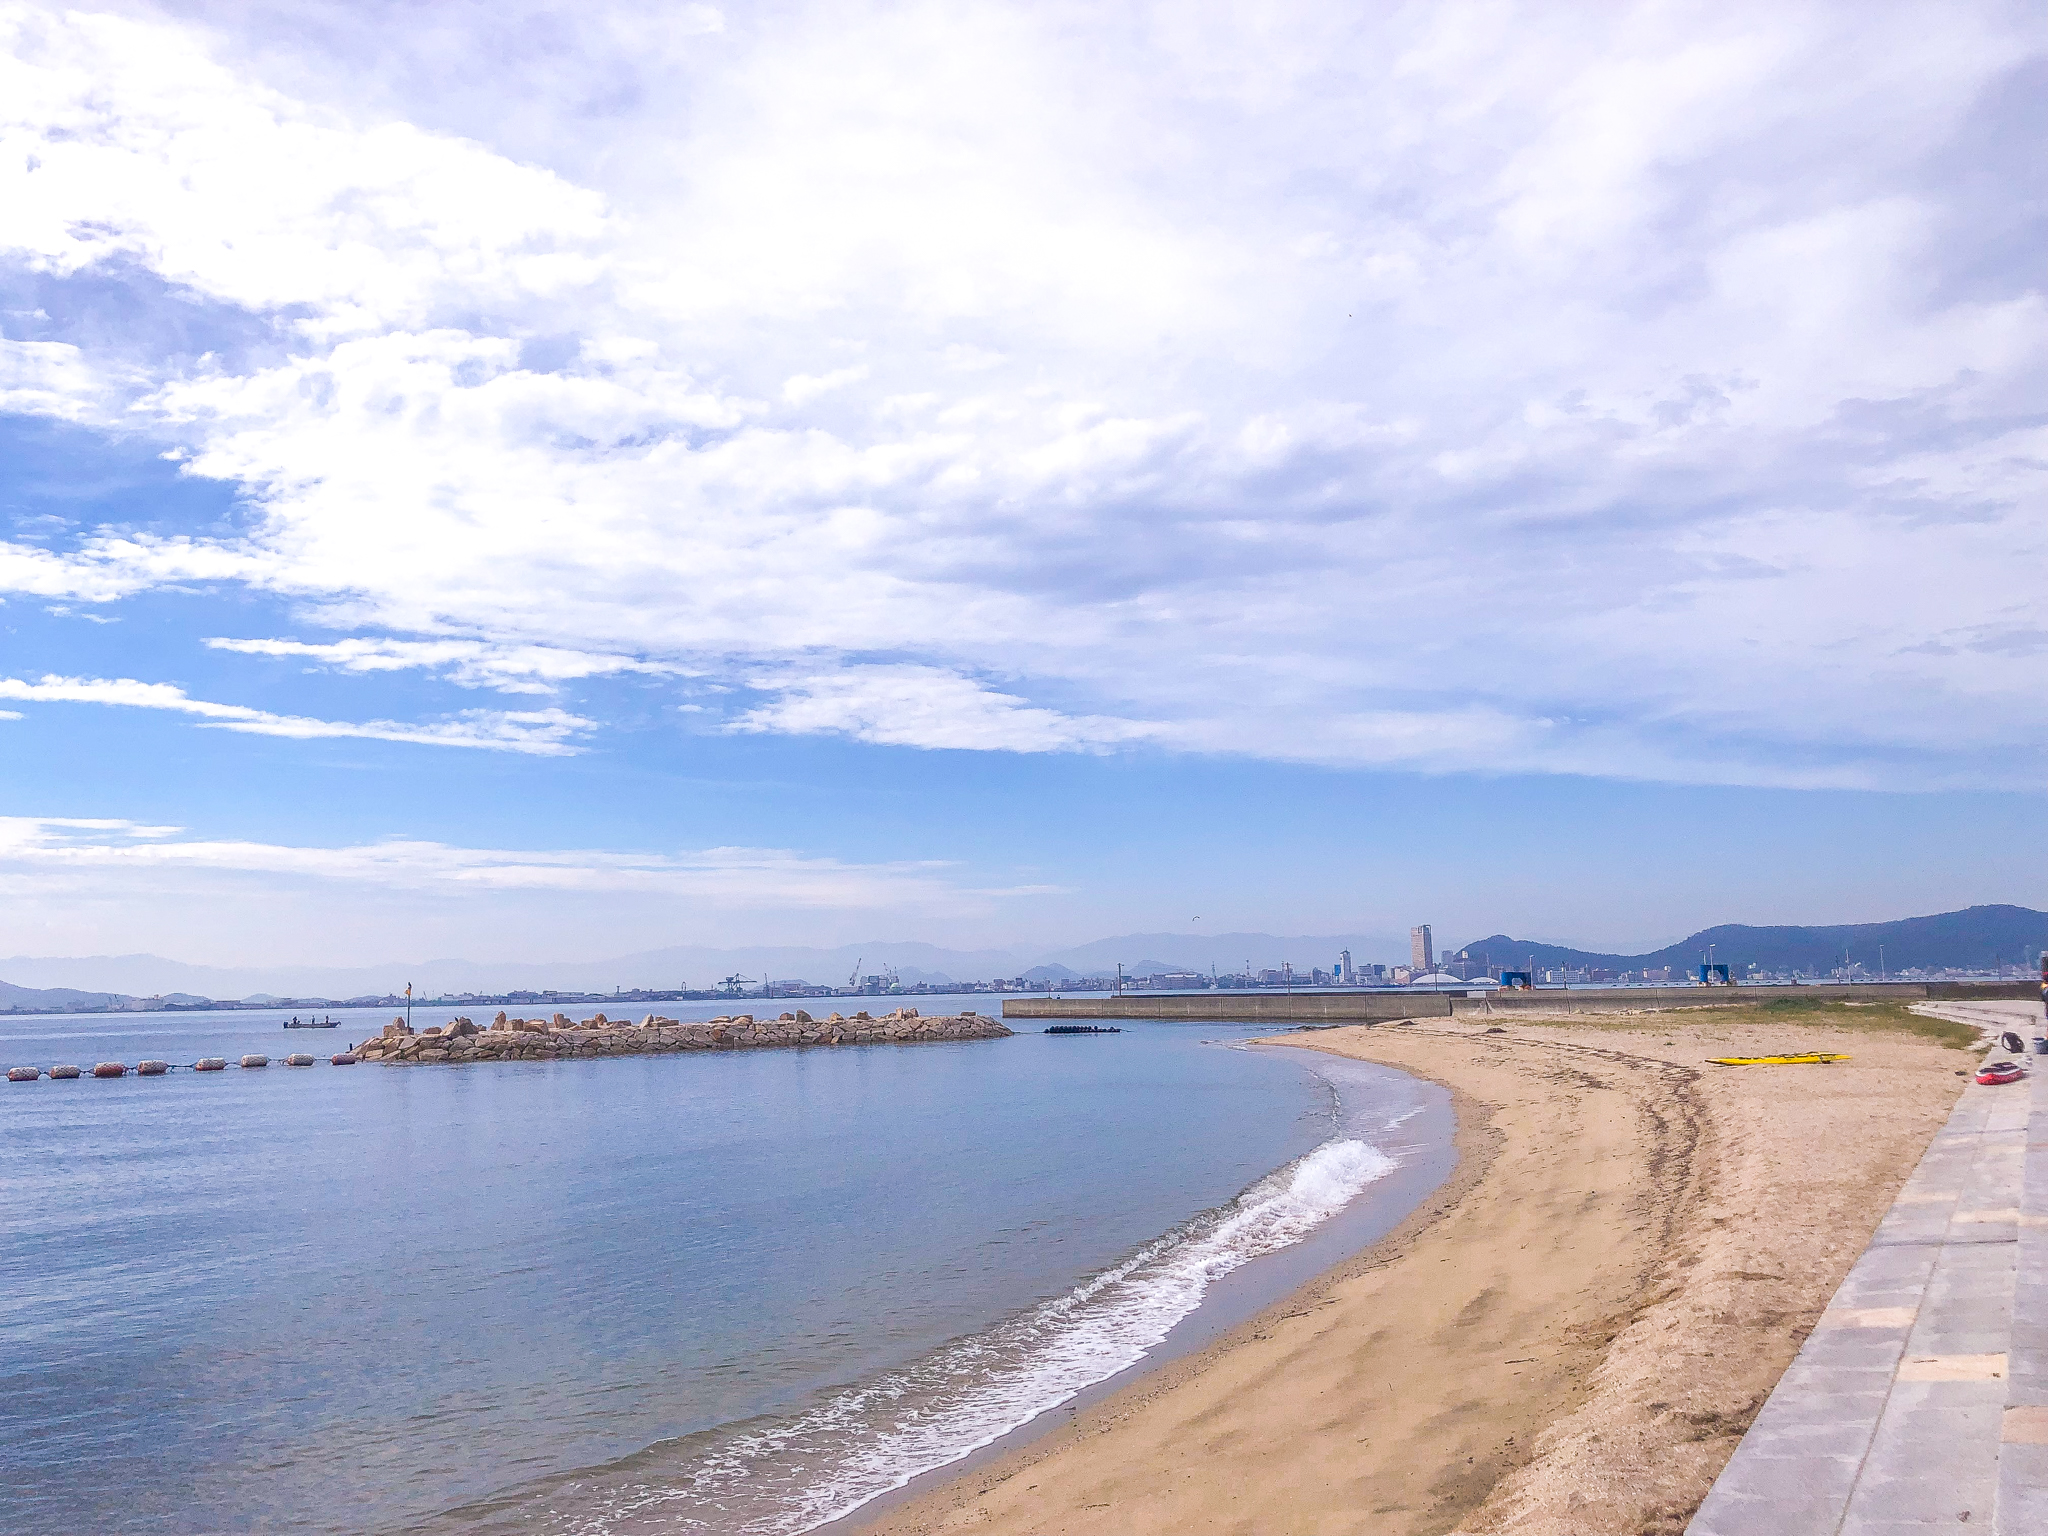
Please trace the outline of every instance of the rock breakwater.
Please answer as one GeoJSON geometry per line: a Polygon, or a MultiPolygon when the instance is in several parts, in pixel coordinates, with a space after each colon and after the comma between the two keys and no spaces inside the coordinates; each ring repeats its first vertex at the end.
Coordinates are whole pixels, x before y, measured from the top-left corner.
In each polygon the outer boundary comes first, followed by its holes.
{"type": "Polygon", "coordinates": [[[973,1013],[927,1017],[908,1007],[877,1017],[861,1012],[847,1018],[836,1012],[820,1020],[801,1010],[765,1020],[746,1014],[688,1023],[649,1014],[638,1023],[608,1019],[603,1012],[579,1023],[560,1013],[545,1019],[510,1018],[502,1012],[485,1028],[464,1017],[413,1034],[400,1019],[355,1049],[360,1060],[417,1063],[530,1060],[652,1054],[678,1051],[938,1042],[1003,1038],[1013,1033],[997,1019],[973,1013]]]}

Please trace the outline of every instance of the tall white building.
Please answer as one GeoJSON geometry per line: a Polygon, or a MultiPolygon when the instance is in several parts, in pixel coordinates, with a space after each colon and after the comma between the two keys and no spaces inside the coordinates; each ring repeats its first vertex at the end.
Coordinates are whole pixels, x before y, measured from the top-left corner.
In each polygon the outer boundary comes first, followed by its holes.
{"type": "Polygon", "coordinates": [[[1340,952],[1337,969],[1339,983],[1347,986],[1356,984],[1356,977],[1350,951],[1346,949],[1340,952]]]}
{"type": "Polygon", "coordinates": [[[1430,925],[1425,924],[1411,928],[1411,970],[1420,975],[1429,973],[1434,970],[1433,940],[1430,925]]]}

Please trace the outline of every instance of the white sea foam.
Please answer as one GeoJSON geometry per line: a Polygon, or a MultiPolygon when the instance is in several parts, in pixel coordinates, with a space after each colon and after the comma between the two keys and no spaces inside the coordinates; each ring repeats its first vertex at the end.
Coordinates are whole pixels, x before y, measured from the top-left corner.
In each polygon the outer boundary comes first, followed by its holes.
{"type": "Polygon", "coordinates": [[[615,1490],[582,1529],[611,1532],[716,1528],[746,1533],[806,1532],[992,1442],[1080,1392],[1140,1361],[1198,1306],[1213,1282],[1249,1261],[1300,1241],[1396,1166],[1395,1160],[1362,1140],[1342,1139],[1326,1143],[1248,1189],[1228,1206],[1182,1226],[1106,1272],[990,1331],[947,1346],[914,1367],[844,1392],[794,1419],[732,1437],[660,1485],[615,1490]]]}

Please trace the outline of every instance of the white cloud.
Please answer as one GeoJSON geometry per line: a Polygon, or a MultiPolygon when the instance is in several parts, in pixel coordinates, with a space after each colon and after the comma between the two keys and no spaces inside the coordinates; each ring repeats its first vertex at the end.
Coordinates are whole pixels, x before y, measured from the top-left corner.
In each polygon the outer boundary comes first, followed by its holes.
{"type": "Polygon", "coordinates": [[[930,667],[907,665],[864,665],[809,675],[765,675],[752,680],[753,686],[776,695],[770,702],[738,716],[731,729],[747,733],[840,734],[871,742],[919,747],[1032,753],[1095,749],[1159,737],[1161,728],[1141,722],[1093,716],[1072,716],[1030,705],[1026,700],[930,667]]]}
{"type": "Polygon", "coordinates": [[[450,302],[480,306],[542,298],[587,280],[595,272],[584,246],[603,231],[604,213],[599,196],[465,142],[395,121],[360,127],[327,120],[223,67],[193,30],[117,17],[12,6],[0,18],[0,204],[8,208],[6,243],[47,270],[69,274],[117,260],[137,261],[191,292],[258,311],[302,308],[298,328],[309,336],[335,336],[413,324],[450,302]]]}
{"type": "Polygon", "coordinates": [[[870,371],[866,365],[854,365],[822,374],[801,374],[793,376],[784,383],[782,390],[783,399],[793,405],[803,405],[822,395],[866,379],[870,371]]]}
{"type": "Polygon", "coordinates": [[[183,828],[145,825],[118,819],[0,817],[0,868],[103,879],[198,873],[315,880],[450,895],[525,891],[701,899],[752,906],[860,910],[936,904],[964,895],[1039,894],[1039,890],[961,893],[941,863],[912,861],[859,864],[776,849],[716,848],[675,853],[469,848],[401,837],[334,848],[192,837],[183,828]]]}
{"type": "Polygon", "coordinates": [[[1002,366],[1008,359],[1004,354],[965,343],[952,343],[945,348],[943,354],[944,366],[950,371],[958,373],[982,372],[1002,366]]]}
{"type": "Polygon", "coordinates": [[[360,638],[318,643],[279,639],[212,637],[204,641],[208,648],[247,655],[306,658],[345,672],[374,673],[421,669],[443,674],[458,685],[518,693],[551,693],[564,682],[617,674],[679,675],[682,668],[618,654],[602,654],[535,645],[511,645],[471,640],[401,640],[360,638]]]}
{"type": "Polygon", "coordinates": [[[435,50],[492,52],[462,27],[323,32],[319,53],[256,7],[231,31],[16,7],[0,72],[0,247],[53,283],[148,274],[131,334],[8,339],[0,350],[0,408],[159,434],[251,502],[246,528],[0,543],[0,588],[100,604],[166,584],[248,583],[373,638],[232,644],[355,672],[418,666],[467,685],[536,692],[619,672],[680,672],[769,691],[734,727],[1017,752],[1151,746],[1318,761],[1749,782],[1936,783],[1974,774],[2036,782],[2047,744],[2023,655],[1942,642],[2034,599],[2045,304],[2001,167],[2029,141],[2000,117],[2043,43],[2025,10],[1985,0],[1924,16],[1859,7],[1631,5],[1571,15],[1536,6],[1178,8],[1145,14],[991,5],[687,19],[590,6],[545,59],[503,58],[470,89],[435,50]],[[196,361],[145,322],[204,303],[247,318],[266,339],[196,361]]]}
{"type": "Polygon", "coordinates": [[[67,343],[16,341],[0,337],[0,413],[43,416],[68,421],[102,420],[107,412],[106,401],[117,393],[76,346],[67,343]]]}
{"type": "Polygon", "coordinates": [[[531,755],[566,756],[582,750],[572,739],[594,727],[594,722],[557,709],[516,712],[472,710],[439,721],[415,724],[391,721],[339,722],[277,714],[248,707],[195,699],[173,685],[126,679],[97,679],[47,675],[35,682],[0,677],[0,698],[45,703],[87,703],[166,711],[199,717],[205,726],[236,732],[299,739],[357,738],[402,743],[500,750],[531,755]]]}

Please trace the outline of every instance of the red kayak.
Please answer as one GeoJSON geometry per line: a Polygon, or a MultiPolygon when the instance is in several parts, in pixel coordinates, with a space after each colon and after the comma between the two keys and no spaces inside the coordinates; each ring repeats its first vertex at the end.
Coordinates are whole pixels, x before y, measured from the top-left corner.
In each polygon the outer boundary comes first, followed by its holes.
{"type": "Polygon", "coordinates": [[[1976,1083],[1990,1085],[2006,1084],[2022,1080],[2027,1076],[2025,1067],[2016,1062],[2008,1060],[1997,1060],[1985,1064],[1976,1074],[1976,1083]]]}

